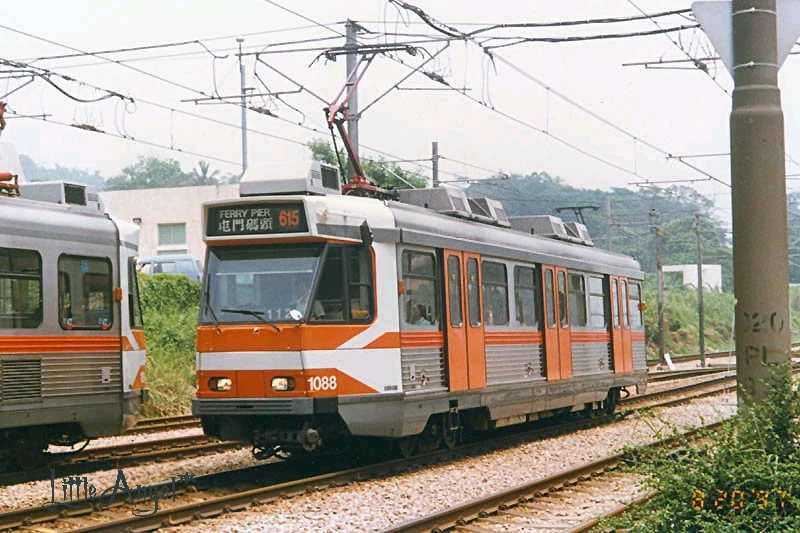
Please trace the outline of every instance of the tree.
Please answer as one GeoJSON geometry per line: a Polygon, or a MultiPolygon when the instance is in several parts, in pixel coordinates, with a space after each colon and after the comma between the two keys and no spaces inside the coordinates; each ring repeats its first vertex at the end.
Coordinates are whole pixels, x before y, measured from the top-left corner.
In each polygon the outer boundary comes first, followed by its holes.
{"type": "MultiPolygon", "coordinates": [[[[377,186],[384,188],[400,189],[415,188],[424,188],[427,184],[427,178],[417,173],[407,171],[401,168],[396,164],[387,162],[382,158],[376,161],[372,160],[362,160],[361,163],[367,178],[377,186]]],[[[339,159],[344,163],[348,160],[343,148],[339,150],[338,157],[329,143],[321,139],[315,139],[306,143],[312,154],[312,158],[317,161],[321,161],[339,167],[339,159]]]]}
{"type": "Polygon", "coordinates": [[[139,156],[136,163],[124,168],[121,174],[108,180],[106,184],[106,190],[124,190],[189,186],[194,184],[190,175],[183,172],[178,161],[172,159],[164,160],[154,157],[139,156]]]}
{"type": "Polygon", "coordinates": [[[220,177],[220,170],[214,170],[210,172],[210,165],[207,161],[199,160],[197,169],[193,169],[189,175],[191,179],[192,185],[200,186],[217,184],[221,181],[220,177]]]}
{"type": "Polygon", "coordinates": [[[86,170],[63,167],[57,164],[52,168],[48,168],[37,165],[30,157],[20,154],[19,159],[22,170],[27,180],[31,182],[61,181],[84,184],[94,187],[98,190],[103,190],[105,186],[105,178],[96,170],[92,173],[86,170]]]}

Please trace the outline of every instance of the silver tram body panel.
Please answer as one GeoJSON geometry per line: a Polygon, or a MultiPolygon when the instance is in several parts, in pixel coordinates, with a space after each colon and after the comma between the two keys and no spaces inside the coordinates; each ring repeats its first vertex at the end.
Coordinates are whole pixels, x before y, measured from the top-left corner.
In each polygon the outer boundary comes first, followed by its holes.
{"type": "Polygon", "coordinates": [[[121,243],[128,251],[122,253],[118,227],[109,217],[88,207],[81,208],[19,198],[0,197],[0,248],[36,251],[41,257],[41,322],[35,328],[0,328],[0,431],[39,426],[51,428],[78,428],[86,438],[119,434],[135,424],[144,397],[141,391],[124,391],[121,334],[122,315],[118,301],[113,303],[113,322],[107,330],[66,330],[59,324],[58,289],[58,259],[62,254],[106,258],[112,266],[114,287],[120,287],[120,275],[127,275],[126,266],[120,267],[121,256],[136,254],[135,242],[121,243]],[[89,337],[93,338],[91,350],[81,349],[89,337]]]}

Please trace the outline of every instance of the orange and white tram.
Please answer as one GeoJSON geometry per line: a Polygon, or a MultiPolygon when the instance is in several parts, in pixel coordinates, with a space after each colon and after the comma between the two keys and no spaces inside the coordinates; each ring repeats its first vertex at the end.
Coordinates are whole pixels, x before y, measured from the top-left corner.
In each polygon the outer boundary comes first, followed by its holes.
{"type": "Polygon", "coordinates": [[[565,224],[555,217],[506,218],[498,202],[467,199],[462,190],[446,188],[400,191],[400,202],[339,194],[337,171],[318,164],[304,180],[242,181],[239,199],[208,202],[203,207],[207,259],[197,339],[197,393],[192,405],[207,434],[252,443],[257,455],[330,446],[350,436],[394,438],[404,453],[455,443],[463,431],[485,430],[576,410],[613,412],[622,389],[647,386],[642,294],[643,273],[635,259],[592,247],[582,225],[565,224]]]}

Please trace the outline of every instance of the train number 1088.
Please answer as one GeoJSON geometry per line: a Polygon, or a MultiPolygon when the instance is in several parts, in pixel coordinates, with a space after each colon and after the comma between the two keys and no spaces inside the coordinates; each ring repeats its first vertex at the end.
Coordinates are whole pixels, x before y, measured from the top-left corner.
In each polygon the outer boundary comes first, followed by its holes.
{"type": "Polygon", "coordinates": [[[306,379],[308,386],[308,390],[312,392],[319,391],[337,390],[337,378],[334,374],[333,376],[313,376],[306,379]]]}

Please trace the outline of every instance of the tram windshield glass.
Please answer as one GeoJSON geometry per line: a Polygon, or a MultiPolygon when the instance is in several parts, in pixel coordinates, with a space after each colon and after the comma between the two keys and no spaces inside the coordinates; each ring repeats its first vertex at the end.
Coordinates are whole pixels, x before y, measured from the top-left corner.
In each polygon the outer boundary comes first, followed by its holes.
{"type": "Polygon", "coordinates": [[[206,270],[206,293],[201,320],[206,323],[221,322],[229,323],[258,321],[258,316],[269,321],[294,321],[288,313],[295,308],[305,317],[324,244],[319,245],[254,247],[246,248],[218,248],[210,250],[206,270]]]}

